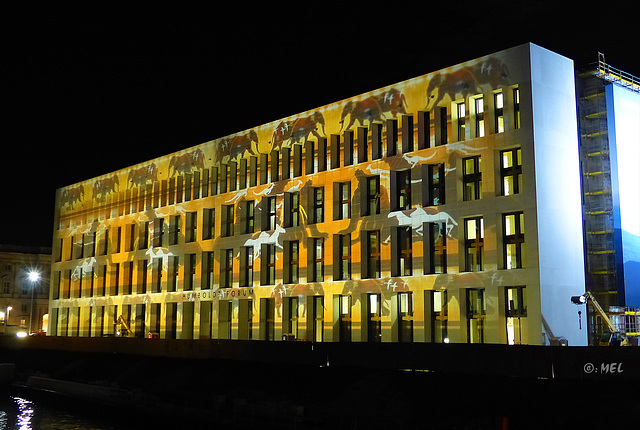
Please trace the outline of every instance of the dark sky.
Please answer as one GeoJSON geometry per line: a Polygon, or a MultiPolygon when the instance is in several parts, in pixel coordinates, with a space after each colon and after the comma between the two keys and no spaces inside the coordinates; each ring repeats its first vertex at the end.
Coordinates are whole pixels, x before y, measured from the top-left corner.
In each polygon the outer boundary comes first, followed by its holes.
{"type": "Polygon", "coordinates": [[[545,2],[486,1],[480,2],[482,9],[454,1],[448,8],[371,2],[297,2],[288,7],[272,1],[267,7],[253,5],[263,2],[211,2],[212,6],[157,6],[154,1],[138,7],[92,6],[88,8],[53,5],[2,6],[3,73],[2,86],[2,138],[0,158],[0,244],[51,246],[55,189],[227,135],[529,41],[571,58],[579,65],[596,61],[598,50],[605,53],[607,62],[638,77],[640,73],[637,30],[623,27],[624,15],[614,32],[606,32],[607,12],[549,8],[545,2]]]}

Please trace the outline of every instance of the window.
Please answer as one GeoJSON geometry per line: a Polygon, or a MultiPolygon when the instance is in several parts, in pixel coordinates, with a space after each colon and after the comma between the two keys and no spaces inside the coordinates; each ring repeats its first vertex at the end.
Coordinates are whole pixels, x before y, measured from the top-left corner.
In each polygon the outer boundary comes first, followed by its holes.
{"type": "Polygon", "coordinates": [[[347,219],[351,216],[350,212],[351,206],[351,197],[350,182],[345,182],[343,183],[337,183],[337,213],[334,219],[338,220],[347,219]]]}
{"type": "Polygon", "coordinates": [[[311,246],[310,253],[310,261],[309,282],[324,282],[324,240],[321,238],[311,238],[310,241],[311,246]]]}
{"type": "Polygon", "coordinates": [[[181,219],[180,215],[170,217],[170,229],[169,244],[172,245],[178,244],[180,231],[181,231],[181,219]]]}
{"type": "Polygon", "coordinates": [[[192,290],[195,288],[196,266],[196,254],[186,254],[186,259],[185,278],[183,288],[185,290],[192,290]]]}
{"type": "Polygon", "coordinates": [[[249,200],[245,202],[245,212],[244,233],[249,234],[254,233],[255,229],[255,205],[253,200],[249,200]]]}
{"type": "Polygon", "coordinates": [[[339,330],[339,342],[350,342],[351,340],[351,296],[347,295],[339,295],[338,298],[338,308],[339,330]]]}
{"type": "Polygon", "coordinates": [[[277,204],[276,196],[267,197],[267,217],[266,230],[275,230],[277,223],[277,216],[276,207],[277,209],[276,202],[277,204]]]}
{"type": "Polygon", "coordinates": [[[337,264],[338,271],[335,275],[336,280],[346,280],[351,279],[351,239],[350,234],[346,234],[342,235],[336,235],[337,241],[337,250],[336,254],[338,259],[337,264]]]}
{"type": "Polygon", "coordinates": [[[379,229],[374,231],[367,231],[363,232],[365,241],[363,249],[364,254],[362,259],[363,263],[363,278],[381,278],[381,269],[380,258],[381,254],[380,249],[380,233],[379,229]]]}
{"type": "Polygon", "coordinates": [[[426,293],[430,294],[431,302],[430,311],[431,309],[431,342],[438,343],[444,343],[448,342],[447,324],[448,320],[447,293],[447,291],[429,291],[426,293]]]}
{"type": "Polygon", "coordinates": [[[475,116],[476,128],[475,137],[485,137],[485,131],[484,108],[484,99],[481,97],[474,100],[475,106],[475,116]]]}
{"type": "Polygon", "coordinates": [[[502,92],[494,94],[495,112],[495,133],[501,133],[505,131],[504,124],[504,97],[502,92]]]}
{"type": "Polygon", "coordinates": [[[464,101],[456,104],[458,137],[458,141],[465,141],[465,119],[466,111],[464,101]]]}
{"type": "Polygon", "coordinates": [[[445,169],[444,164],[437,164],[435,165],[427,165],[426,168],[428,186],[426,187],[427,195],[425,206],[436,206],[445,204],[445,169]]]}
{"type": "Polygon", "coordinates": [[[233,249],[226,249],[222,251],[222,258],[220,270],[220,288],[231,288],[233,280],[233,249]]]}
{"type": "Polygon", "coordinates": [[[286,334],[293,335],[293,339],[297,339],[298,337],[299,306],[299,302],[298,297],[287,297],[285,302],[287,314],[286,323],[286,334]]]}
{"type": "Polygon", "coordinates": [[[187,229],[185,241],[188,242],[193,242],[197,240],[197,212],[188,212],[186,215],[186,224],[187,222],[186,229],[187,229]]]}
{"type": "Polygon", "coordinates": [[[284,243],[287,245],[285,260],[287,263],[285,266],[285,283],[294,284],[298,282],[299,276],[299,241],[289,241],[284,243]]]}
{"type": "Polygon", "coordinates": [[[203,270],[202,289],[210,289],[213,287],[214,279],[213,274],[214,276],[214,252],[210,251],[206,252],[203,252],[203,266],[204,264],[203,270]]]}
{"type": "Polygon", "coordinates": [[[513,90],[514,108],[514,128],[516,129],[520,128],[520,101],[519,90],[520,89],[516,88],[513,90]]]}
{"type": "Polygon", "coordinates": [[[398,296],[398,338],[399,342],[413,342],[413,307],[412,292],[399,292],[397,298],[398,296]]]}
{"type": "Polygon", "coordinates": [[[253,273],[254,251],[253,246],[243,248],[241,255],[241,272],[240,287],[251,287],[253,284],[253,273]]]}
{"type": "Polygon", "coordinates": [[[234,205],[222,205],[222,230],[221,234],[225,237],[229,237],[234,235],[234,205]]]}
{"type": "Polygon", "coordinates": [[[523,212],[503,214],[503,267],[507,269],[523,268],[524,221],[524,216],[523,212]]]}
{"type": "MultiPolygon", "coordinates": [[[[139,245],[139,249],[147,249],[149,245],[149,229],[150,223],[151,222],[147,221],[146,222],[142,222],[141,227],[139,245]]],[[[94,235],[94,243],[96,238],[95,237],[95,232],[94,235]]]]}
{"type": "Polygon", "coordinates": [[[506,287],[505,290],[506,318],[507,340],[509,345],[520,344],[522,343],[522,318],[527,316],[526,290],[524,286],[517,286],[513,287],[506,287]]]}
{"type": "MultiPolygon", "coordinates": [[[[169,257],[170,266],[168,267],[169,271],[168,278],[169,276],[167,291],[172,292],[177,291],[177,287],[179,280],[179,256],[175,256],[173,257],[169,257]]],[[[159,264],[162,265],[162,259],[159,259],[159,264]]]]}
{"type": "Polygon", "coordinates": [[[483,270],[483,239],[484,235],[483,220],[484,219],[481,217],[466,219],[465,222],[465,271],[471,272],[483,270]]]}
{"type": "Polygon", "coordinates": [[[412,276],[412,228],[410,227],[397,227],[392,235],[392,239],[396,242],[392,249],[392,256],[394,257],[394,261],[392,269],[392,276],[412,276]]]}
{"type": "Polygon", "coordinates": [[[298,192],[289,192],[285,194],[285,214],[287,215],[287,219],[285,221],[285,227],[296,227],[300,225],[300,196],[298,192]]]}
{"type": "Polygon", "coordinates": [[[203,222],[203,240],[207,240],[211,239],[215,237],[215,209],[211,208],[212,209],[204,209],[203,214],[204,217],[203,222]]]}
{"type": "Polygon", "coordinates": [[[393,200],[393,206],[392,210],[407,210],[411,209],[411,170],[406,170],[402,171],[396,171],[391,173],[395,179],[395,187],[392,184],[394,193],[393,200]]]}
{"type": "Polygon", "coordinates": [[[500,155],[501,163],[500,174],[501,172],[501,193],[503,196],[507,196],[520,193],[522,186],[521,148],[515,148],[509,150],[501,151],[500,155]]]}
{"type": "Polygon", "coordinates": [[[484,298],[484,289],[467,289],[466,292],[467,310],[467,343],[484,343],[484,320],[486,313],[486,304],[484,298]]]}
{"type": "Polygon", "coordinates": [[[377,293],[369,293],[367,296],[367,338],[368,342],[381,342],[382,337],[381,328],[381,322],[382,312],[381,305],[382,301],[381,294],[377,293]]]}
{"type": "Polygon", "coordinates": [[[380,176],[372,176],[366,178],[366,203],[364,215],[374,215],[380,213],[380,176]]]}
{"type": "Polygon", "coordinates": [[[427,255],[428,257],[428,262],[425,266],[427,273],[438,274],[447,273],[447,257],[446,248],[447,244],[446,235],[446,223],[425,223],[426,228],[424,229],[428,235],[428,241],[429,247],[427,255]]]}
{"type": "Polygon", "coordinates": [[[444,145],[448,143],[448,118],[447,107],[441,107],[440,110],[440,133],[439,138],[440,136],[440,141],[435,143],[438,145],[444,145]]]}
{"type": "Polygon", "coordinates": [[[324,187],[314,187],[311,189],[312,195],[313,212],[312,215],[312,223],[320,223],[324,222],[324,187]]]}
{"type": "Polygon", "coordinates": [[[275,285],[276,253],[275,244],[266,244],[262,246],[261,281],[262,285],[275,285]]]}
{"type": "Polygon", "coordinates": [[[471,157],[463,159],[463,184],[464,188],[463,193],[463,200],[466,201],[476,200],[482,198],[482,183],[481,160],[480,156],[471,157]]]}

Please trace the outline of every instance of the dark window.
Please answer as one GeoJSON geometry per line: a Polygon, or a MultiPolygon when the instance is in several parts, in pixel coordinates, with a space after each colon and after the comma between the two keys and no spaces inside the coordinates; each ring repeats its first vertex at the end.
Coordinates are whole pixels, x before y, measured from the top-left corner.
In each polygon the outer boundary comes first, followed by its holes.
{"type": "Polygon", "coordinates": [[[428,273],[436,274],[447,273],[447,254],[446,249],[447,245],[446,234],[446,223],[426,223],[428,231],[428,237],[429,249],[428,251],[429,263],[427,267],[428,273]]]}
{"type": "Polygon", "coordinates": [[[396,231],[397,249],[397,261],[392,276],[412,276],[412,231],[411,227],[398,227],[396,231]]]}
{"type": "Polygon", "coordinates": [[[252,286],[253,282],[253,270],[254,254],[253,247],[250,246],[243,248],[242,263],[242,273],[241,284],[240,286],[244,287],[248,287],[252,286]]]}
{"type": "Polygon", "coordinates": [[[523,268],[524,220],[523,212],[514,213],[503,214],[503,265],[504,269],[508,269],[523,268]]]}
{"type": "Polygon", "coordinates": [[[253,200],[249,200],[245,202],[245,234],[249,234],[255,232],[255,205],[253,200]]]}
{"type": "Polygon", "coordinates": [[[394,205],[393,210],[407,210],[411,209],[411,170],[405,170],[403,171],[396,171],[391,173],[395,176],[394,194],[393,199],[394,205]]]}
{"type": "Polygon", "coordinates": [[[264,285],[271,285],[275,284],[276,255],[275,244],[266,244],[262,245],[261,284],[264,285]]]}
{"type": "Polygon", "coordinates": [[[351,322],[352,318],[351,309],[351,296],[347,295],[339,295],[338,298],[338,305],[339,313],[338,311],[339,321],[339,342],[351,342],[351,322]]]}
{"type": "Polygon", "coordinates": [[[465,104],[466,103],[462,102],[456,104],[458,132],[458,141],[465,141],[465,117],[466,113],[465,104]]]}
{"type": "Polygon", "coordinates": [[[203,213],[204,217],[203,222],[203,240],[211,239],[215,237],[215,209],[204,209],[203,213]]]}
{"type": "Polygon", "coordinates": [[[522,186],[522,176],[521,153],[520,147],[500,152],[501,166],[500,170],[501,176],[501,194],[504,196],[520,193],[522,186]]]}
{"type": "Polygon", "coordinates": [[[429,206],[445,205],[445,177],[444,164],[427,165],[427,176],[428,180],[426,205],[429,206]]]}
{"type": "Polygon", "coordinates": [[[520,89],[516,88],[513,90],[514,116],[514,128],[516,129],[520,128],[520,99],[519,90],[520,89]]]}
{"type": "Polygon", "coordinates": [[[233,249],[227,249],[222,251],[222,258],[220,272],[221,270],[220,283],[221,283],[220,288],[231,288],[233,279],[233,249]]]}
{"type": "Polygon", "coordinates": [[[344,235],[337,235],[338,243],[338,271],[336,279],[341,280],[346,280],[351,279],[351,238],[349,233],[344,235]]]}
{"type": "Polygon", "coordinates": [[[483,220],[482,216],[465,220],[465,271],[483,271],[483,239],[484,235],[483,220]]]}
{"type": "Polygon", "coordinates": [[[185,271],[185,275],[184,290],[193,290],[195,287],[196,265],[196,254],[187,254],[187,266],[185,271]]]}
{"type": "Polygon", "coordinates": [[[338,197],[337,202],[337,220],[348,219],[351,215],[350,211],[351,209],[351,197],[350,182],[346,182],[342,183],[338,183],[337,186],[338,197]]]}
{"type": "Polygon", "coordinates": [[[288,247],[287,251],[287,255],[285,259],[287,262],[286,266],[287,278],[285,281],[285,283],[293,284],[298,282],[299,276],[299,241],[286,241],[288,247]]]}
{"type": "Polygon", "coordinates": [[[412,292],[400,292],[398,295],[398,337],[399,342],[413,342],[413,307],[412,292]]]}
{"type": "Polygon", "coordinates": [[[365,243],[363,261],[365,262],[363,274],[363,278],[380,278],[381,274],[380,247],[380,233],[379,229],[374,231],[365,231],[365,243]]]}
{"type": "Polygon", "coordinates": [[[203,263],[202,284],[201,289],[211,289],[213,286],[214,277],[213,279],[214,269],[214,252],[211,251],[207,252],[203,252],[203,263]]]}
{"type": "Polygon", "coordinates": [[[482,198],[482,183],[481,160],[480,156],[471,157],[463,159],[463,179],[464,189],[463,200],[466,201],[476,200],[482,198]]]}
{"type": "Polygon", "coordinates": [[[322,238],[311,238],[311,264],[309,278],[309,282],[324,282],[324,242],[322,238]]]}
{"type": "Polygon", "coordinates": [[[365,215],[374,215],[380,213],[380,177],[378,176],[366,177],[366,200],[365,215]]]}
{"type": "Polygon", "coordinates": [[[447,324],[448,322],[447,295],[447,291],[430,291],[431,301],[431,342],[440,343],[448,342],[447,324]]]}
{"type": "Polygon", "coordinates": [[[367,296],[367,338],[368,342],[381,342],[382,335],[381,330],[381,322],[382,316],[381,303],[382,301],[381,294],[369,293],[367,296]]]}
{"type": "Polygon", "coordinates": [[[185,241],[188,242],[193,242],[197,240],[197,212],[188,212],[186,215],[187,229],[187,233],[185,241]]]}
{"type": "Polygon", "coordinates": [[[268,219],[267,226],[267,230],[275,230],[277,223],[277,216],[276,207],[277,209],[276,202],[277,204],[276,196],[272,196],[267,198],[267,221],[268,219]]]}
{"type": "Polygon", "coordinates": [[[292,192],[290,193],[285,193],[285,209],[288,216],[286,227],[296,227],[300,225],[300,196],[298,192],[292,192]]]}
{"type": "Polygon", "coordinates": [[[320,223],[324,222],[324,187],[313,187],[312,190],[312,200],[313,204],[312,223],[320,223]]]}

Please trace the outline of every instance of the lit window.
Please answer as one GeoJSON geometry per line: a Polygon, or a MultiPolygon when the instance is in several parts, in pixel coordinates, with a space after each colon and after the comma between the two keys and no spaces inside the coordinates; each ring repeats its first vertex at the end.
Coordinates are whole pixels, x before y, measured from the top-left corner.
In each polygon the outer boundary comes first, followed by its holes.
{"type": "Polygon", "coordinates": [[[524,216],[522,212],[503,214],[503,264],[505,269],[510,269],[521,268],[523,267],[524,222],[524,216]]]}
{"type": "Polygon", "coordinates": [[[312,196],[313,208],[312,219],[313,223],[320,223],[324,222],[324,187],[313,187],[312,190],[312,196]]]}
{"type": "Polygon", "coordinates": [[[322,238],[311,238],[311,251],[312,255],[311,260],[311,265],[310,282],[323,282],[324,280],[323,272],[324,266],[324,242],[322,238]]]}
{"type": "Polygon", "coordinates": [[[484,343],[484,321],[486,314],[486,304],[484,298],[484,289],[466,289],[467,309],[467,343],[484,343]]]}
{"type": "Polygon", "coordinates": [[[483,270],[483,247],[484,235],[483,218],[481,217],[465,219],[465,271],[471,272],[483,270]]]}
{"type": "Polygon", "coordinates": [[[504,100],[503,93],[499,92],[494,95],[495,109],[495,132],[500,133],[504,132],[504,100]]]}
{"type": "Polygon", "coordinates": [[[465,141],[465,114],[466,116],[465,107],[465,103],[461,102],[456,104],[457,117],[458,131],[458,141],[465,141]]]}
{"type": "Polygon", "coordinates": [[[366,180],[367,193],[366,198],[367,202],[365,215],[372,215],[380,213],[380,177],[378,176],[367,177],[366,180]]]}
{"type": "Polygon", "coordinates": [[[521,153],[521,149],[519,148],[501,151],[501,177],[502,195],[506,196],[520,193],[522,186],[522,176],[521,153]]]}
{"type": "Polygon", "coordinates": [[[399,328],[398,338],[399,342],[413,342],[413,307],[412,292],[400,292],[398,295],[398,317],[399,323],[398,330],[399,328]]]}
{"type": "Polygon", "coordinates": [[[516,129],[520,128],[520,99],[519,90],[520,89],[516,88],[513,90],[514,104],[514,128],[516,129]]]}
{"type": "Polygon", "coordinates": [[[476,98],[475,101],[475,108],[476,130],[476,137],[484,137],[485,133],[484,107],[484,102],[483,98],[476,98]]]}
{"type": "Polygon", "coordinates": [[[444,164],[437,164],[435,165],[427,165],[427,172],[428,183],[427,192],[427,198],[426,205],[429,206],[445,205],[445,179],[444,164]]]}
{"type": "Polygon", "coordinates": [[[394,206],[393,210],[407,210],[411,209],[411,170],[406,170],[402,171],[397,171],[392,173],[395,174],[395,181],[394,206]]]}
{"type": "Polygon", "coordinates": [[[346,234],[337,236],[338,242],[338,271],[336,279],[339,280],[346,280],[351,279],[351,239],[350,234],[346,234]]]}
{"type": "Polygon", "coordinates": [[[275,230],[277,221],[276,202],[277,204],[276,196],[272,196],[267,198],[267,221],[266,230],[275,230]]]}
{"type": "Polygon", "coordinates": [[[522,343],[522,318],[526,318],[527,314],[526,289],[524,286],[517,286],[515,287],[506,287],[505,291],[506,317],[507,341],[509,345],[520,344],[522,343]]]}
{"type": "Polygon", "coordinates": [[[379,229],[374,231],[365,231],[365,247],[364,249],[365,253],[364,258],[365,263],[363,278],[381,278],[380,245],[380,233],[379,229]]]}
{"type": "Polygon", "coordinates": [[[337,220],[347,219],[350,218],[351,201],[350,184],[348,181],[343,183],[337,183],[338,197],[338,207],[337,220]]]}
{"type": "Polygon", "coordinates": [[[437,343],[443,343],[448,341],[447,324],[448,320],[447,291],[431,291],[431,323],[432,327],[431,337],[431,341],[437,343]]]}
{"type": "Polygon", "coordinates": [[[471,157],[463,159],[463,179],[464,189],[463,200],[466,201],[476,200],[482,198],[482,181],[481,160],[480,156],[471,157]]]}

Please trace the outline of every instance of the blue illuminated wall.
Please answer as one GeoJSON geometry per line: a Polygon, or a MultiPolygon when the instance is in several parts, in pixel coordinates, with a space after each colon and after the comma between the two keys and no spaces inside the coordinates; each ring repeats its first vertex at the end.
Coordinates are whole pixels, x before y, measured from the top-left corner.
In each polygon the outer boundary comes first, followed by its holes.
{"type": "Polygon", "coordinates": [[[608,85],[606,89],[611,168],[612,172],[612,192],[614,212],[614,226],[616,249],[622,251],[616,253],[617,279],[619,291],[624,295],[626,306],[640,307],[640,94],[632,92],[616,85],[608,85]]]}

